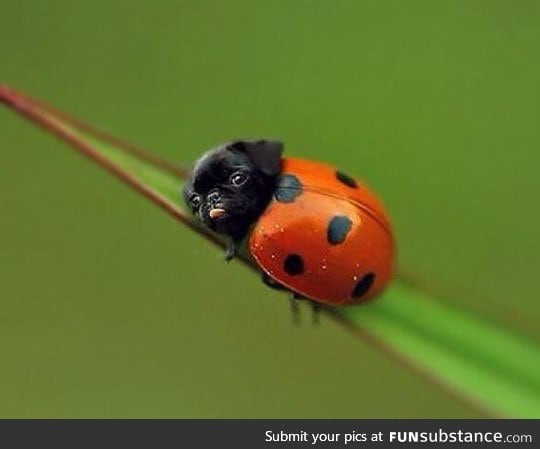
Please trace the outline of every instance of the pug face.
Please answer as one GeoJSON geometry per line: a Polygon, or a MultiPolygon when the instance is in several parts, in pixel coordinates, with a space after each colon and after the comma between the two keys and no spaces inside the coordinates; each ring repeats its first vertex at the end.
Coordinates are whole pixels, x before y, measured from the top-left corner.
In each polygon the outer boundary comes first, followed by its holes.
{"type": "Polygon", "coordinates": [[[191,175],[183,190],[184,199],[194,215],[210,229],[229,236],[236,240],[243,238],[251,225],[262,213],[270,201],[276,185],[276,181],[281,169],[281,156],[284,148],[281,142],[269,140],[246,141],[240,140],[220,145],[208,151],[196,162],[191,175]]]}

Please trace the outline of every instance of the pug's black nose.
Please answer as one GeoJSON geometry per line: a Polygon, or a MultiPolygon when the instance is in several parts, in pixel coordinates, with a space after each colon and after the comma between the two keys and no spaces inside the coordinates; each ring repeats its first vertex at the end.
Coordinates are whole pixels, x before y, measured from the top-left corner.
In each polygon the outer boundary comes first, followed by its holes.
{"type": "Polygon", "coordinates": [[[211,204],[216,204],[220,200],[220,196],[219,192],[213,191],[214,192],[210,192],[207,198],[208,202],[211,204]]]}

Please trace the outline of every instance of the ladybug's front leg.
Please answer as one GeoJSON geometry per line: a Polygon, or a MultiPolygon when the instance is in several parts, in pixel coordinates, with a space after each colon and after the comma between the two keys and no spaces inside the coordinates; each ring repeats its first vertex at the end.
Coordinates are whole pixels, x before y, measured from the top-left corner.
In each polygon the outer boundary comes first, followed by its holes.
{"type": "Polygon", "coordinates": [[[235,258],[241,245],[242,240],[231,238],[228,243],[227,246],[225,257],[225,261],[228,263],[229,262],[235,258]]]}

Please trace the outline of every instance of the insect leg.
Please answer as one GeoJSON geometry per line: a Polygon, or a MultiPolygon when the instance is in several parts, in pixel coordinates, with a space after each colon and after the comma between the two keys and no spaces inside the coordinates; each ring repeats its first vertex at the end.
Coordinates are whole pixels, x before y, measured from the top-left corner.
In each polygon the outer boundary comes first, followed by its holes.
{"type": "Polygon", "coordinates": [[[315,326],[319,325],[320,322],[320,318],[321,306],[318,302],[312,301],[310,301],[310,303],[312,311],[312,324],[315,326]]]}
{"type": "Polygon", "coordinates": [[[289,301],[292,319],[294,325],[299,325],[300,323],[300,310],[299,306],[298,301],[294,296],[290,296],[289,301]]]}

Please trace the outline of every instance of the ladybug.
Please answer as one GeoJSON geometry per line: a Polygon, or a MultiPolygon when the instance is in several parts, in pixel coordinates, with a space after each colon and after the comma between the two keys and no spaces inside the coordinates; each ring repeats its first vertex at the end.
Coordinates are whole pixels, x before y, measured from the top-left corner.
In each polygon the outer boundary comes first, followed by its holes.
{"type": "Polygon", "coordinates": [[[289,290],[297,298],[304,298],[327,305],[346,305],[362,303],[379,294],[391,278],[394,255],[394,243],[390,222],[379,200],[364,184],[327,164],[295,158],[282,158],[283,143],[273,140],[236,140],[218,146],[208,151],[196,162],[183,191],[184,197],[193,214],[212,230],[229,237],[226,259],[231,260],[243,245],[262,273],[264,282],[273,287],[289,290]]]}

